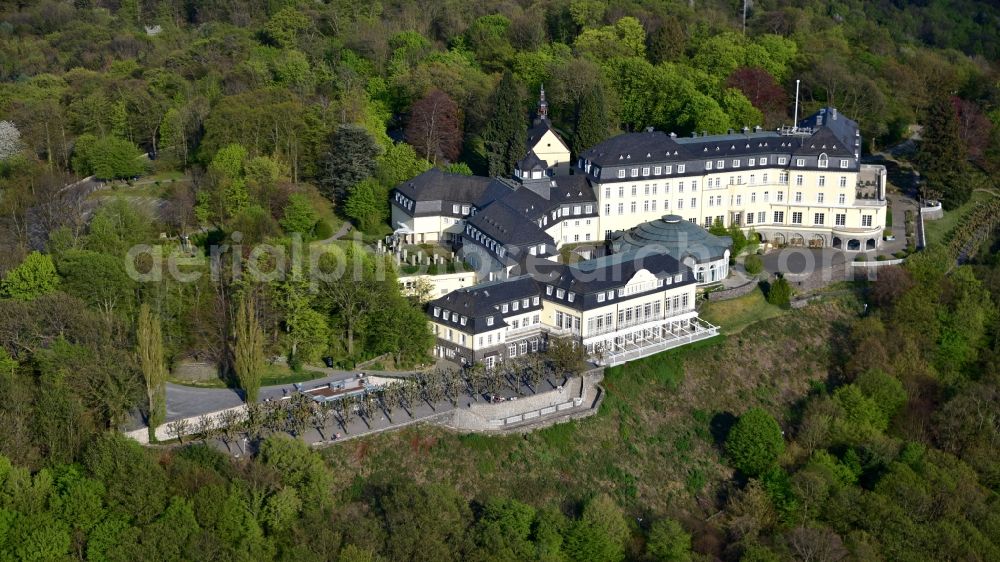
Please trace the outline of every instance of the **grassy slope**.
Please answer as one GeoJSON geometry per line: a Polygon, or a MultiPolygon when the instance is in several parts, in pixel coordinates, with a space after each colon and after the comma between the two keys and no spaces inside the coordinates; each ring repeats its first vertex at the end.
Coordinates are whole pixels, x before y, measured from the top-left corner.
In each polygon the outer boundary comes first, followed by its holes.
{"type": "Polygon", "coordinates": [[[769,304],[764,297],[762,291],[756,290],[747,295],[734,299],[719,301],[710,301],[704,304],[699,312],[699,316],[706,321],[721,327],[722,333],[727,335],[738,333],[753,323],[779,316],[787,312],[777,306],[769,304]]]}
{"type": "Polygon", "coordinates": [[[365,438],[324,450],[345,488],[359,483],[355,477],[381,474],[451,484],[469,497],[510,496],[538,505],[580,499],[600,489],[609,492],[635,511],[708,513],[697,505],[708,505],[719,485],[732,477],[711,434],[712,419],[718,412],[740,413],[752,405],[762,405],[785,419],[792,404],[806,394],[814,381],[825,380],[834,332],[858,309],[854,296],[839,297],[747,327],[738,335],[720,337],[610,370],[604,384],[608,393],[599,415],[524,435],[504,436],[458,435],[436,427],[419,427],[365,438]]]}
{"type": "Polygon", "coordinates": [[[993,196],[985,192],[975,191],[969,201],[956,209],[949,211],[945,211],[945,215],[942,219],[929,221],[925,221],[925,227],[926,243],[928,247],[939,243],[943,240],[944,236],[956,226],[963,216],[969,212],[980,202],[993,196]]]}

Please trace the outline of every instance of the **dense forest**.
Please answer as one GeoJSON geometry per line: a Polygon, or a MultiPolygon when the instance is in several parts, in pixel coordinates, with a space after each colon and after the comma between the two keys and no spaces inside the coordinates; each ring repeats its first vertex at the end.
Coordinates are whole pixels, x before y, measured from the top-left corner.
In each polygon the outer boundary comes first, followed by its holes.
{"type": "Polygon", "coordinates": [[[273,436],[259,443],[255,457],[235,460],[205,444],[143,448],[114,431],[137,412],[152,424],[163,418],[162,382],[181,359],[208,361],[251,398],[265,376],[264,357],[284,356],[293,372],[328,355],[345,367],[387,353],[397,365],[421,364],[432,341],[419,304],[400,294],[393,264],[364,248],[389,233],[387,193],[394,185],[434,166],[465,174],[506,174],[523,150],[525,129],[544,86],[554,125],[576,152],[619,132],[652,127],[677,134],[791,124],[796,80],[801,80],[800,116],[829,104],[860,123],[867,156],[917,136],[918,149],[902,152],[922,174],[921,193],[957,210],[1000,169],[1000,7],[970,0],[760,0],[746,4],[732,0],[347,1],[42,0],[0,4],[0,510],[0,560],[830,560],[1000,560],[1000,317],[1000,242],[993,232],[971,250],[963,234],[997,227],[995,204],[981,206],[956,227],[948,244],[935,245],[828,303],[808,307],[695,349],[655,357],[607,373],[608,398],[597,417],[522,437],[459,438],[429,428],[344,444],[320,455],[296,438],[273,436]],[[298,243],[329,245],[361,265],[359,279],[312,284],[295,273],[273,282],[248,281],[227,265],[210,275],[209,247],[223,243],[233,254],[262,241],[286,249],[298,243]],[[708,377],[694,368],[713,365],[746,371],[719,383],[739,388],[741,379],[798,383],[775,399],[753,388],[727,404],[682,391],[708,377]],[[137,245],[156,243],[198,279],[138,282],[123,257],[137,245]],[[664,403],[693,409],[690,434],[648,434],[664,403]],[[582,460],[580,449],[593,444],[613,457],[599,468],[582,460]],[[459,485],[446,467],[461,466],[477,483],[459,485]],[[761,361],[742,362],[755,348],[771,350],[761,361]],[[810,347],[795,347],[812,331],[824,334],[810,347]],[[655,472],[658,465],[684,467],[685,474],[655,472]],[[544,467],[552,478],[526,483],[544,467]],[[353,240],[332,240],[351,226],[353,240]]]}

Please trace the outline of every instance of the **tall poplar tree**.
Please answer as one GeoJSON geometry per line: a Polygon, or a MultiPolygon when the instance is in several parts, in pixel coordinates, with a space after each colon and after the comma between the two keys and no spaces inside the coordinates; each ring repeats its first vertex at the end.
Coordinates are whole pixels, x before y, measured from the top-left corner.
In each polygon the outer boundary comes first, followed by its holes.
{"type": "Polygon", "coordinates": [[[164,360],[163,343],[160,320],[158,316],[152,312],[148,304],[144,302],[140,308],[136,330],[136,351],[138,359],[145,381],[148,404],[148,425],[151,436],[155,435],[155,429],[164,422],[166,413],[165,386],[167,371],[164,360]]]}
{"type": "Polygon", "coordinates": [[[263,333],[257,317],[254,299],[248,295],[244,295],[240,300],[237,310],[234,329],[235,335],[234,364],[235,371],[241,387],[245,393],[245,399],[248,404],[256,403],[263,373],[264,366],[263,333]]]}
{"type": "Polygon", "coordinates": [[[526,129],[523,107],[523,96],[519,85],[511,73],[505,72],[492,97],[490,105],[494,108],[493,115],[487,123],[483,133],[483,137],[491,176],[503,176],[511,174],[517,161],[525,155],[526,129]]]}
{"type": "Polygon", "coordinates": [[[971,195],[971,189],[966,148],[960,137],[956,110],[949,96],[940,93],[931,103],[926,112],[924,120],[924,129],[917,159],[926,183],[924,187],[924,197],[939,197],[946,208],[955,208],[968,200],[971,195]]]}

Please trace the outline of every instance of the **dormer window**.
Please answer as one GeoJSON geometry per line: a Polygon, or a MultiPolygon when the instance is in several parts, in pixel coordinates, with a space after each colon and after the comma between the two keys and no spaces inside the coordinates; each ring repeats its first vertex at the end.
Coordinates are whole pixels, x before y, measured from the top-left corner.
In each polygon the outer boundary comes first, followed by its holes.
{"type": "Polygon", "coordinates": [[[519,302],[517,301],[513,301],[511,304],[512,311],[518,311],[520,307],[519,302]]]}
{"type": "Polygon", "coordinates": [[[433,311],[433,315],[436,317],[440,317],[441,309],[438,307],[434,307],[433,311]]]}
{"type": "Polygon", "coordinates": [[[717,169],[721,170],[724,169],[724,160],[718,160],[717,159],[716,164],[717,169]]]}
{"type": "Polygon", "coordinates": [[[556,293],[556,297],[559,299],[564,299],[565,295],[565,291],[562,289],[557,289],[556,293]]]}
{"type": "Polygon", "coordinates": [[[632,168],[631,171],[631,177],[638,177],[639,173],[639,169],[637,168],[632,168]]]}
{"type": "Polygon", "coordinates": [[[546,286],[546,295],[551,296],[553,293],[553,287],[551,286],[546,286]]]}
{"type": "Polygon", "coordinates": [[[532,302],[534,306],[538,306],[540,302],[540,301],[539,297],[535,296],[534,298],[533,296],[532,302]]]}
{"type": "Polygon", "coordinates": [[[665,173],[667,174],[671,174],[672,172],[672,165],[669,165],[665,167],[665,173]]]}
{"type": "Polygon", "coordinates": [[[679,164],[677,167],[677,172],[680,173],[685,173],[685,167],[687,167],[683,164],[679,164]]]}
{"type": "Polygon", "coordinates": [[[453,207],[453,214],[459,214],[460,212],[460,205],[456,204],[454,204],[453,207]]]}
{"type": "Polygon", "coordinates": [[[707,161],[705,166],[706,168],[706,170],[712,170],[713,164],[711,161],[707,161]]]}
{"type": "Polygon", "coordinates": [[[649,176],[650,174],[650,168],[648,167],[643,167],[642,170],[642,175],[645,176],[649,176]]]}
{"type": "Polygon", "coordinates": [[[463,316],[461,316],[460,319],[460,323],[463,327],[464,326],[467,324],[467,317],[463,316]]]}
{"type": "Polygon", "coordinates": [[[574,292],[569,292],[567,296],[567,300],[570,302],[574,302],[576,295],[574,292]]]}
{"type": "Polygon", "coordinates": [[[827,168],[828,166],[828,156],[824,153],[819,155],[818,162],[818,167],[821,168],[827,168]]]}
{"type": "Polygon", "coordinates": [[[657,175],[661,175],[662,173],[662,167],[660,166],[655,166],[654,169],[654,174],[657,175]]]}
{"type": "Polygon", "coordinates": [[[787,162],[787,158],[785,157],[779,157],[778,160],[778,164],[781,165],[785,165],[787,162]]]}
{"type": "Polygon", "coordinates": [[[840,168],[845,169],[849,167],[850,160],[846,159],[841,159],[840,162],[840,168]]]}
{"type": "Polygon", "coordinates": [[[494,317],[492,316],[490,316],[486,318],[486,325],[489,326],[493,326],[494,324],[494,317]]]}
{"type": "Polygon", "coordinates": [[[501,312],[505,314],[508,312],[508,304],[505,303],[501,305],[501,312]]]}
{"type": "Polygon", "coordinates": [[[623,169],[619,169],[618,172],[618,178],[625,178],[626,176],[626,171],[623,169]]]}
{"type": "Polygon", "coordinates": [[[608,300],[613,300],[614,298],[614,292],[613,290],[611,291],[607,291],[606,295],[608,300]]]}
{"type": "Polygon", "coordinates": [[[801,167],[805,165],[805,159],[801,158],[797,158],[796,161],[796,166],[797,166],[801,167]]]}
{"type": "Polygon", "coordinates": [[[737,168],[740,167],[740,161],[737,159],[733,159],[731,163],[731,164],[733,168],[737,168]]]}

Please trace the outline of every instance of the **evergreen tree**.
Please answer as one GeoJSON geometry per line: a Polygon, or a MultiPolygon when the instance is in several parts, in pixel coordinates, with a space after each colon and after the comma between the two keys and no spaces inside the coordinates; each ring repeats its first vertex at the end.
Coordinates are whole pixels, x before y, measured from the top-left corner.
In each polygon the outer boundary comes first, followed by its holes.
{"type": "Polygon", "coordinates": [[[155,428],[162,424],[165,418],[165,385],[167,374],[164,362],[163,344],[160,320],[150,309],[149,304],[143,303],[140,308],[136,331],[136,351],[141,369],[146,383],[146,392],[148,403],[148,424],[151,437],[155,435],[155,428]]]}
{"type": "Polygon", "coordinates": [[[234,367],[241,387],[245,393],[245,399],[247,403],[256,403],[264,367],[263,336],[262,330],[257,318],[255,303],[253,298],[248,295],[244,295],[239,302],[234,326],[235,336],[234,367]]]}
{"type": "Polygon", "coordinates": [[[928,108],[925,115],[922,139],[917,157],[925,181],[923,197],[928,198],[939,198],[946,208],[955,208],[968,200],[971,194],[967,151],[960,137],[956,111],[949,97],[945,95],[939,95],[928,108]]]}
{"type": "Polygon", "coordinates": [[[361,125],[340,125],[330,137],[328,152],[322,157],[324,170],[321,174],[320,181],[325,195],[332,200],[343,200],[354,186],[374,173],[377,166],[377,159],[383,151],[373,137],[361,125]]]}
{"type": "Polygon", "coordinates": [[[523,112],[523,98],[520,87],[508,70],[504,74],[491,99],[491,105],[494,109],[491,119],[487,122],[483,135],[484,143],[486,148],[490,176],[503,176],[511,174],[517,161],[525,155],[526,130],[523,112]]]}
{"type": "Polygon", "coordinates": [[[575,119],[576,125],[572,137],[572,148],[576,154],[583,152],[606,138],[608,134],[608,125],[610,121],[607,111],[606,98],[603,88],[599,83],[595,83],[593,87],[582,97],[578,106],[575,119]]]}
{"type": "Polygon", "coordinates": [[[24,301],[30,301],[40,296],[54,291],[59,283],[59,278],[52,260],[50,256],[35,251],[29,254],[21,264],[9,271],[0,283],[0,298],[9,298],[24,301]]]}

